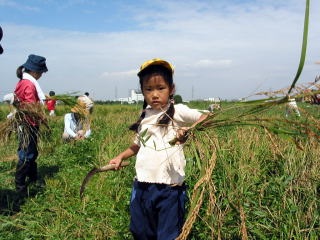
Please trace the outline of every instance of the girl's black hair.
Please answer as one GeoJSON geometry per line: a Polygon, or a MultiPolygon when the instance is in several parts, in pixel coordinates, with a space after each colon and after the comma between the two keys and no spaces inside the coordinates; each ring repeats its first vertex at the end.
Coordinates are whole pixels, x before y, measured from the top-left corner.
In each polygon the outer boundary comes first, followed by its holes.
{"type": "MultiPolygon", "coordinates": [[[[157,74],[161,75],[168,84],[170,88],[170,89],[174,89],[174,86],[172,72],[170,71],[166,68],[162,66],[158,65],[151,65],[142,71],[138,74],[139,78],[140,87],[143,92],[143,81],[146,77],[150,77],[152,75],[157,74]]],[[[169,95],[170,105],[166,112],[161,115],[158,120],[158,124],[160,125],[167,126],[173,118],[174,113],[175,111],[174,106],[173,95],[169,95]]],[[[147,106],[147,104],[145,100],[144,101],[143,106],[143,110],[138,120],[128,128],[133,131],[138,132],[138,130],[142,120],[145,118],[145,110],[147,106]]]]}
{"type": "Polygon", "coordinates": [[[25,68],[25,67],[21,65],[21,66],[18,67],[16,71],[16,75],[21,81],[23,77],[23,72],[27,72],[27,73],[31,71],[25,68]]]}
{"type": "Polygon", "coordinates": [[[145,115],[145,110],[147,106],[147,104],[145,100],[144,99],[143,106],[143,111],[142,111],[140,116],[138,120],[129,127],[129,130],[136,131],[134,132],[138,132],[138,129],[142,120],[144,119],[145,115]]]}

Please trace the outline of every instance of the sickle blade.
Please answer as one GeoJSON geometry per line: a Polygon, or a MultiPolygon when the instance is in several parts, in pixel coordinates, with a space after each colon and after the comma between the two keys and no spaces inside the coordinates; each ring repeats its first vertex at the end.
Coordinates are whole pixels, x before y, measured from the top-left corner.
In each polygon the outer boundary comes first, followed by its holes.
{"type": "Polygon", "coordinates": [[[85,188],[85,187],[89,181],[92,177],[94,175],[99,172],[100,172],[98,168],[93,168],[93,169],[89,171],[85,178],[83,180],[80,190],[80,199],[84,198],[83,197],[83,195],[85,188]]]}
{"type": "MultiPolygon", "coordinates": [[[[84,191],[87,184],[92,177],[92,176],[96,174],[96,173],[103,172],[116,169],[115,168],[115,164],[110,164],[100,168],[94,168],[89,171],[85,177],[82,182],[82,184],[80,188],[80,199],[84,198],[83,197],[84,191]]],[[[129,162],[122,162],[121,165],[121,167],[124,167],[129,165],[129,162]]]]}

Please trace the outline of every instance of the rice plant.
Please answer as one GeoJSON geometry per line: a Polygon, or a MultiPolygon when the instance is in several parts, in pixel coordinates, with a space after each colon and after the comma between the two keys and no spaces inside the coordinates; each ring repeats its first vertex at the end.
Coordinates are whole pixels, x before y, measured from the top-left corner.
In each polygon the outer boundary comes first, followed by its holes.
{"type": "MultiPolygon", "coordinates": [[[[299,89],[296,85],[303,68],[306,55],[309,15],[309,0],[306,3],[304,27],[302,48],[300,60],[296,75],[291,85],[286,92],[282,90],[270,93],[264,92],[268,97],[267,99],[257,100],[236,104],[232,107],[239,113],[231,112],[235,115],[228,115],[229,108],[224,110],[224,117],[220,118],[221,111],[207,117],[205,121],[190,129],[186,133],[186,138],[192,139],[191,144],[195,152],[196,160],[200,170],[197,180],[193,188],[189,213],[182,231],[178,239],[187,239],[197,219],[206,219],[201,213],[201,209],[204,205],[209,212],[204,212],[205,216],[210,215],[218,206],[215,193],[216,188],[213,178],[213,172],[217,164],[217,159],[221,151],[219,148],[219,140],[213,134],[207,135],[205,139],[197,137],[199,130],[206,133],[219,128],[231,128],[235,129],[254,128],[256,133],[268,136],[272,145],[277,150],[277,154],[282,157],[285,156],[278,144],[278,137],[281,136],[285,139],[293,142],[297,148],[303,150],[312,146],[317,148],[320,136],[319,126],[320,122],[310,114],[306,114],[305,119],[288,119],[281,117],[267,117],[265,113],[288,102],[288,99],[293,90],[299,89]],[[286,93],[281,97],[275,97],[275,94],[286,93]],[[199,150],[204,148],[204,152],[199,150]],[[201,145],[206,147],[201,148],[201,145]]],[[[238,220],[236,224],[237,232],[231,235],[224,235],[221,231],[222,226],[214,227],[216,222],[204,220],[204,224],[209,230],[208,234],[213,238],[224,239],[235,238],[248,239],[248,231],[252,236],[268,238],[268,234],[263,234],[263,231],[256,229],[248,229],[247,218],[244,203],[246,199],[243,190],[236,196],[236,200],[229,200],[228,206],[235,209],[238,220]]],[[[291,238],[299,235],[304,237],[308,236],[294,231],[289,233],[285,232],[276,236],[281,237],[291,238]]],[[[300,98],[310,94],[305,91],[303,92],[298,92],[300,98]]],[[[318,231],[318,227],[309,229],[313,237],[315,231],[318,231]]],[[[170,144],[175,144],[179,139],[173,139],[170,144]]],[[[221,210],[215,213],[219,216],[221,210]]],[[[235,154],[231,156],[234,159],[237,155],[235,154]]],[[[241,173],[237,178],[243,177],[241,173]]],[[[225,221],[218,221],[222,224],[225,221]]],[[[317,202],[314,207],[317,208],[317,202]]]]}

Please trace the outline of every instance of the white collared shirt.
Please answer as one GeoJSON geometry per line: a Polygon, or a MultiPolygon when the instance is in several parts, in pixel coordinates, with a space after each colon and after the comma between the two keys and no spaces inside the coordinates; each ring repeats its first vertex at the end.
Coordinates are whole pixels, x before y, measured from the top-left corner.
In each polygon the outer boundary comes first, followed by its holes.
{"type": "Polygon", "coordinates": [[[185,177],[185,167],[186,163],[183,151],[183,144],[170,146],[169,142],[175,138],[177,129],[183,127],[189,126],[200,118],[202,114],[197,109],[191,109],[185,105],[179,104],[175,106],[174,121],[167,126],[169,127],[161,127],[157,125],[158,118],[164,113],[164,111],[158,110],[154,110],[151,108],[146,108],[146,114],[140,125],[139,131],[134,142],[141,147],[136,157],[136,162],[135,166],[136,170],[136,177],[138,181],[153,183],[176,184],[182,184],[185,177]]]}
{"type": "MultiPolygon", "coordinates": [[[[64,117],[64,133],[66,133],[73,138],[75,138],[79,130],[83,130],[83,125],[81,121],[79,121],[77,122],[74,116],[74,113],[66,113],[64,117]]],[[[88,129],[86,129],[84,137],[86,138],[90,136],[91,132],[90,126],[88,129]]]]}

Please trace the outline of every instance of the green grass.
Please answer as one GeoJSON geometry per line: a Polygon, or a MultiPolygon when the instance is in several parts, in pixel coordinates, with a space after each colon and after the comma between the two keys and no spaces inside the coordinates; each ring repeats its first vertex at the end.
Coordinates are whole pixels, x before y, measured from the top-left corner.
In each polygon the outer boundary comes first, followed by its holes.
{"type": "MultiPolygon", "coordinates": [[[[298,150],[289,138],[271,137],[261,129],[245,127],[229,127],[196,132],[193,140],[189,140],[185,149],[187,161],[187,181],[190,197],[194,186],[209,165],[208,161],[214,150],[217,155],[216,164],[211,176],[211,188],[206,189],[198,217],[192,227],[189,239],[244,239],[245,230],[249,239],[317,239],[320,234],[320,195],[320,154],[318,142],[303,142],[304,151],[298,150]],[[217,140],[215,147],[211,146],[213,140],[217,140]],[[240,212],[245,215],[242,219],[240,212]]],[[[51,135],[46,135],[41,139],[38,163],[39,173],[46,183],[45,187],[40,189],[32,185],[29,189],[30,197],[20,204],[14,204],[14,179],[17,142],[13,136],[8,143],[0,143],[0,179],[1,183],[0,194],[0,239],[132,239],[129,230],[129,203],[132,180],[134,176],[134,158],[131,159],[132,165],[119,171],[100,173],[94,176],[87,186],[82,202],[79,197],[79,190],[82,180],[88,171],[95,166],[102,166],[111,158],[131,144],[134,135],[126,129],[139,115],[140,105],[96,105],[93,114],[92,129],[93,133],[91,138],[82,142],[63,144],[61,138],[63,127],[63,114],[69,110],[63,106],[58,106],[56,117],[50,119],[51,135]]],[[[277,107],[263,114],[267,116],[284,116],[284,107],[277,107]]],[[[312,112],[314,116],[319,116],[319,107],[299,103],[305,111],[312,112]]],[[[0,108],[0,120],[4,121],[8,108],[2,104],[0,108]]],[[[205,109],[202,103],[191,102],[189,106],[205,109]]],[[[227,103],[223,103],[222,108],[227,107],[227,103]]]]}

